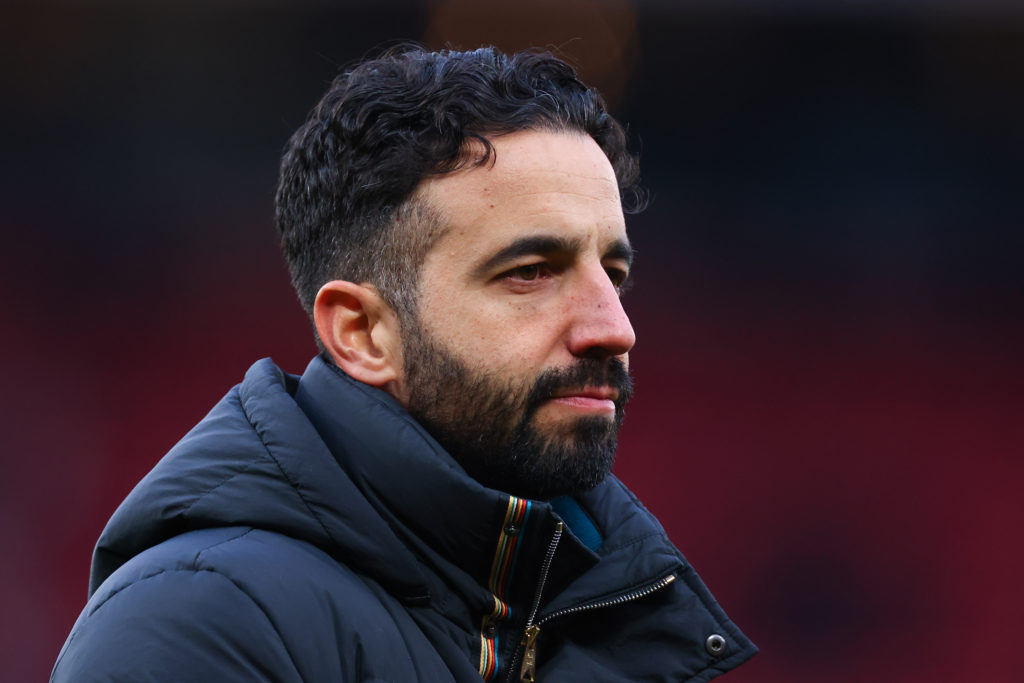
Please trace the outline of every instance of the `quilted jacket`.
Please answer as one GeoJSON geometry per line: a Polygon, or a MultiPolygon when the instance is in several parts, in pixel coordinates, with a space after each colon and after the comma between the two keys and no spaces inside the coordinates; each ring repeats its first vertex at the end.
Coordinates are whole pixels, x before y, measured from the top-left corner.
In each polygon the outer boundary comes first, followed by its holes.
{"type": "Polygon", "coordinates": [[[357,382],[317,357],[301,377],[285,374],[267,358],[255,364],[237,386],[155,466],[119,507],[100,537],[93,558],[89,600],[60,653],[51,681],[257,681],[304,682],[513,681],[706,681],[746,661],[757,649],[729,620],[661,526],[614,476],[584,495],[552,501],[525,500],[478,484],[388,394],[357,382]]]}

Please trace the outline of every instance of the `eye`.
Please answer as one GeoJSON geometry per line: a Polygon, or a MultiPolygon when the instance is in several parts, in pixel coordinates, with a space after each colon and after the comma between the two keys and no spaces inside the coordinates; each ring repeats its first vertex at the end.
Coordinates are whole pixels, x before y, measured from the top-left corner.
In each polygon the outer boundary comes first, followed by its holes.
{"type": "Polygon", "coordinates": [[[628,271],[615,267],[607,267],[605,270],[612,284],[621,295],[624,291],[628,289],[631,283],[628,271]]]}
{"type": "Polygon", "coordinates": [[[545,264],[541,263],[533,263],[515,268],[507,272],[504,276],[510,278],[522,281],[534,281],[541,277],[545,270],[545,264]]]}

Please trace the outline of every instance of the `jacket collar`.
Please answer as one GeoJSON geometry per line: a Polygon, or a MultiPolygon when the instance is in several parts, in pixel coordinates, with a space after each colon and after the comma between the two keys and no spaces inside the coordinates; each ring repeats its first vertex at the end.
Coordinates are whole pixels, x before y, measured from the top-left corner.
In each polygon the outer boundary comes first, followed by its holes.
{"type": "MultiPolygon", "coordinates": [[[[447,564],[469,575],[477,586],[487,585],[492,570],[497,540],[505,525],[510,503],[510,494],[484,487],[471,478],[419,423],[388,393],[356,381],[318,356],[310,363],[300,380],[294,397],[341,466],[368,501],[406,543],[443,573],[447,564]]],[[[548,504],[530,500],[531,531],[553,527],[555,518],[548,504]]]]}
{"type": "MultiPolygon", "coordinates": [[[[389,394],[356,381],[318,356],[310,363],[299,382],[294,398],[357,488],[401,539],[450,581],[461,583],[453,574],[466,573],[473,581],[464,588],[469,593],[493,582],[495,558],[510,507],[510,494],[484,487],[468,476],[453,458],[389,394]]],[[[583,593],[609,594],[641,581],[653,580],[681,566],[682,558],[655,521],[616,478],[609,476],[601,485],[577,498],[582,509],[593,519],[605,540],[595,553],[571,533],[563,534],[544,594],[548,598],[575,584],[580,589],[563,596],[566,600],[581,598],[583,593]],[[588,572],[604,558],[606,569],[618,564],[618,571],[588,572]]],[[[528,501],[530,518],[519,539],[518,580],[527,584],[530,595],[558,516],[546,501],[528,501]]]]}

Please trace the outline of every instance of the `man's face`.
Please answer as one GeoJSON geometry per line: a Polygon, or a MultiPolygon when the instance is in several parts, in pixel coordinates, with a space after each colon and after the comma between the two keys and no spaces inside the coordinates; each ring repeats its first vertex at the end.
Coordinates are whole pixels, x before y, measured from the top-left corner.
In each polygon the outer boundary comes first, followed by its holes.
{"type": "Polygon", "coordinates": [[[526,131],[493,138],[495,162],[423,181],[416,194],[438,212],[446,229],[426,257],[420,272],[417,317],[402,326],[404,375],[397,393],[410,411],[480,483],[518,495],[540,499],[587,490],[601,481],[611,468],[619,425],[630,390],[627,354],[636,338],[619,301],[619,287],[629,272],[631,258],[615,176],[605,155],[591,138],[579,134],[526,131]]]}

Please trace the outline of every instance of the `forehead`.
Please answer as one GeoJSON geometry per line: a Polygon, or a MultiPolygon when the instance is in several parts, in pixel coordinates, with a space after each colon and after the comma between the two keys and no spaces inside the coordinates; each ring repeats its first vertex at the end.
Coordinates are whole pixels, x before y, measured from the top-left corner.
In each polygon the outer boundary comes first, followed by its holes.
{"type": "Polygon", "coordinates": [[[523,131],[491,138],[494,151],[493,163],[465,168],[453,173],[427,179],[418,188],[417,195],[439,212],[446,226],[446,233],[433,250],[479,251],[521,236],[552,233],[593,243],[599,248],[608,243],[625,239],[625,228],[617,182],[609,161],[595,141],[587,135],[572,132],[523,131]]]}

